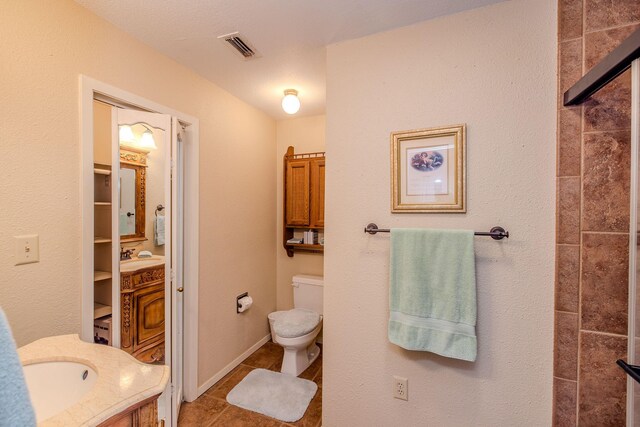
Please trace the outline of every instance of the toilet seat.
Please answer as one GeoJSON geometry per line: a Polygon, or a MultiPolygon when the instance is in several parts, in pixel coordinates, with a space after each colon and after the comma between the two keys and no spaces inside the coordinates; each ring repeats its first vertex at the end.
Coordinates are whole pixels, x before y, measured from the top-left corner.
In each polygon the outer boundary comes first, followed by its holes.
{"type": "Polygon", "coordinates": [[[280,311],[273,313],[269,316],[274,320],[273,329],[278,337],[287,338],[294,338],[303,336],[313,331],[319,324],[321,320],[321,316],[314,311],[305,309],[294,309],[287,311],[280,311]]]}

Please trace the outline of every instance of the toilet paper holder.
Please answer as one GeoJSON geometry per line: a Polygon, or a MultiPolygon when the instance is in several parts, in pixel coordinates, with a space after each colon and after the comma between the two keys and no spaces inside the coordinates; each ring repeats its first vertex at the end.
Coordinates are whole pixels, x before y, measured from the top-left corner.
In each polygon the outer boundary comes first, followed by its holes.
{"type": "Polygon", "coordinates": [[[240,300],[245,297],[248,296],[248,292],[246,292],[242,294],[238,296],[237,295],[236,304],[236,312],[238,313],[242,313],[239,311],[241,307],[240,300]]]}

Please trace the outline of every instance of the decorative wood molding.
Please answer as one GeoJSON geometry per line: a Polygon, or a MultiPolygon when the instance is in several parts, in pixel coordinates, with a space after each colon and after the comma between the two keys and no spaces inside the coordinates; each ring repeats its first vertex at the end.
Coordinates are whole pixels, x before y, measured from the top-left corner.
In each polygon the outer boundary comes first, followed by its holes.
{"type": "Polygon", "coordinates": [[[120,146],[120,162],[123,163],[138,166],[147,167],[147,155],[149,151],[127,146],[120,146]]]}
{"type": "MultiPolygon", "coordinates": [[[[147,240],[145,233],[146,221],[146,153],[140,152],[142,153],[134,153],[131,155],[140,155],[145,157],[141,161],[145,164],[137,164],[133,162],[127,162],[121,161],[121,168],[133,169],[135,172],[135,233],[133,234],[120,236],[122,242],[142,241],[147,240]]],[[[128,155],[122,147],[120,152],[121,160],[124,155],[128,155]]]]}

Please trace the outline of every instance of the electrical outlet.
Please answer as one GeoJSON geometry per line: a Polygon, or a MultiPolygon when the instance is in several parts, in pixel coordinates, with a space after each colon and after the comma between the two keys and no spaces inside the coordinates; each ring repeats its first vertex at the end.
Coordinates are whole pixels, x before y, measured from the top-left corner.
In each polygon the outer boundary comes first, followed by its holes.
{"type": "Polygon", "coordinates": [[[408,379],[403,377],[394,376],[394,380],[393,397],[399,399],[408,401],[408,379]]]}

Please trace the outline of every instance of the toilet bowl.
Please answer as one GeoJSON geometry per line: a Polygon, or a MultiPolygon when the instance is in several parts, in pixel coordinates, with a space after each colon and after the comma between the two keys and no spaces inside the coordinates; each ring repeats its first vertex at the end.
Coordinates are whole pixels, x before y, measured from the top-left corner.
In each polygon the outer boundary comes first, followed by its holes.
{"type": "Polygon", "coordinates": [[[322,316],[320,316],[315,327],[310,332],[304,333],[298,336],[280,336],[277,331],[276,320],[279,317],[289,315],[288,311],[280,311],[269,314],[269,320],[271,329],[272,339],[275,343],[281,345],[284,349],[284,353],[281,372],[295,376],[299,375],[316,360],[320,353],[320,349],[315,340],[322,327],[322,316]]]}
{"type": "Polygon", "coordinates": [[[319,276],[305,276],[299,275],[293,277],[294,297],[294,309],[286,311],[277,311],[268,315],[272,338],[273,342],[280,345],[284,348],[284,353],[281,372],[294,376],[298,376],[316,360],[320,353],[320,349],[316,343],[316,339],[322,328],[322,296],[323,278],[319,276]]]}

